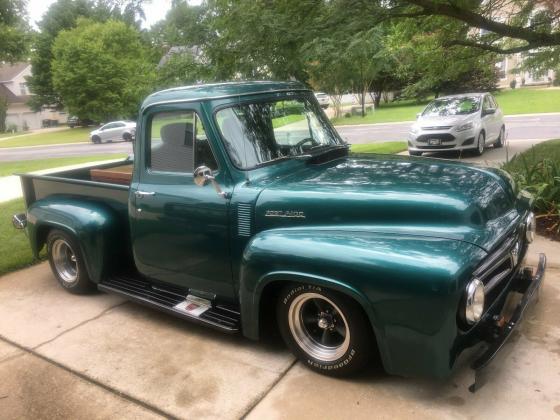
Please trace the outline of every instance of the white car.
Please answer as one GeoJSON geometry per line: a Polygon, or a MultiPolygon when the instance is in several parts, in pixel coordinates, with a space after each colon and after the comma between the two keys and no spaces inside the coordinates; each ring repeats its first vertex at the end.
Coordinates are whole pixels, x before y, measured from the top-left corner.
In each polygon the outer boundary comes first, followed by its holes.
{"type": "Polygon", "coordinates": [[[314,94],[320,106],[324,109],[328,108],[330,101],[329,96],[325,93],[321,92],[317,92],[314,94]]]}
{"type": "Polygon", "coordinates": [[[429,103],[422,113],[418,114],[417,120],[411,127],[408,138],[408,149],[410,155],[419,156],[424,152],[439,152],[453,150],[473,150],[478,155],[482,155],[486,146],[492,144],[496,147],[502,147],[505,141],[505,126],[502,112],[493,96],[488,93],[473,93],[441,97],[429,103]]]}
{"type": "Polygon", "coordinates": [[[125,141],[134,141],[136,130],[136,122],[128,121],[115,121],[106,124],[95,130],[90,133],[90,139],[93,143],[98,144],[104,142],[109,142],[122,140],[125,141]]]}

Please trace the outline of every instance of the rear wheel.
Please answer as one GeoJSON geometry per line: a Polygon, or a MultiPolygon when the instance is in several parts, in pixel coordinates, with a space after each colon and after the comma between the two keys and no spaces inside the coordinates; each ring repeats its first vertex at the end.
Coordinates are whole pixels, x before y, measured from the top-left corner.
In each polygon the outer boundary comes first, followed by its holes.
{"type": "Polygon", "coordinates": [[[478,156],[482,156],[484,152],[485,146],[485,136],[483,132],[481,132],[478,137],[477,147],[475,150],[475,154],[478,156]]]}
{"type": "Polygon", "coordinates": [[[101,140],[99,136],[96,135],[92,137],[92,142],[95,144],[100,144],[101,142],[101,140]]]}
{"type": "Polygon", "coordinates": [[[500,132],[499,136],[494,145],[495,148],[499,148],[503,147],[504,143],[505,129],[503,125],[500,130],[500,132]]]}
{"type": "Polygon", "coordinates": [[[282,290],[277,305],[277,317],[279,328],[283,338],[287,345],[300,361],[315,371],[333,376],[343,376],[355,373],[364,367],[374,353],[373,338],[370,324],[362,310],[356,302],[342,294],[312,285],[292,284],[282,290]]]}
{"type": "Polygon", "coordinates": [[[72,236],[60,230],[52,230],[47,237],[47,252],[51,269],[60,284],[68,291],[75,294],[82,294],[89,293],[95,290],[95,285],[90,279],[86,269],[84,259],[78,244],[72,236]]]}

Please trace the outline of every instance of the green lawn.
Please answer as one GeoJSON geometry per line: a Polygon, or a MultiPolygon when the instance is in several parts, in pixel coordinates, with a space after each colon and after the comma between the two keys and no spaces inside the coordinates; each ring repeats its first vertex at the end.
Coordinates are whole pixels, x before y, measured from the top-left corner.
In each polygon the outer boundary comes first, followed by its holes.
{"type": "MultiPolygon", "coordinates": [[[[560,112],[560,89],[530,88],[514,89],[507,89],[503,91],[497,92],[495,96],[505,115],[556,112],[560,112]]],[[[411,121],[415,119],[418,112],[421,112],[427,103],[422,103],[416,104],[409,101],[400,101],[395,103],[383,104],[379,108],[364,117],[358,116],[354,116],[347,118],[337,118],[331,121],[336,125],[367,124],[388,122],[411,121]]]]}
{"type": "Polygon", "coordinates": [[[31,265],[36,262],[32,255],[28,239],[24,232],[16,230],[12,227],[11,219],[14,214],[25,211],[25,205],[22,198],[8,202],[0,203],[0,275],[31,265]]]}
{"type": "Polygon", "coordinates": [[[58,131],[34,134],[24,134],[20,135],[16,138],[5,140],[0,140],[0,148],[41,145],[85,142],[89,142],[89,132],[95,129],[91,127],[81,127],[83,128],[66,129],[58,131]]]}
{"type": "Polygon", "coordinates": [[[3,132],[5,133],[0,133],[0,139],[2,139],[8,137],[19,136],[28,134],[29,133],[22,132],[18,132],[14,133],[10,132],[3,132]]]}
{"type": "Polygon", "coordinates": [[[35,160],[31,160],[7,162],[0,162],[0,177],[12,175],[14,173],[23,173],[58,167],[89,162],[113,159],[125,158],[127,154],[106,154],[104,155],[94,155],[75,157],[56,158],[35,160]]]}
{"type": "Polygon", "coordinates": [[[351,153],[370,153],[389,154],[393,154],[401,152],[407,150],[407,143],[399,141],[389,141],[391,142],[386,142],[366,144],[357,144],[351,145],[351,153]]]}

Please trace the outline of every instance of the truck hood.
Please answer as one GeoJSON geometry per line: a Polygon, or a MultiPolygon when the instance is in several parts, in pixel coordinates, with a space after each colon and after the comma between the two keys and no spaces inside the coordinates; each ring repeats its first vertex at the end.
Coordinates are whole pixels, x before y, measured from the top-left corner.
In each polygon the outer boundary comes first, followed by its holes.
{"type": "Polygon", "coordinates": [[[256,231],[284,227],[311,227],[319,229],[371,231],[380,233],[436,237],[461,240],[489,250],[512,228],[519,216],[515,203],[515,197],[507,181],[499,172],[469,165],[432,159],[377,155],[373,157],[347,157],[321,164],[306,164],[303,168],[264,183],[255,208],[256,231]]]}

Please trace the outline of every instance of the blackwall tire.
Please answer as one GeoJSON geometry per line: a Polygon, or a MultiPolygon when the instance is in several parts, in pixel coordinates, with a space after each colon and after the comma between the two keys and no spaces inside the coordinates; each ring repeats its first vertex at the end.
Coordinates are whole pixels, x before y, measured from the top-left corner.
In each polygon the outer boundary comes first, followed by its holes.
{"type": "Polygon", "coordinates": [[[47,252],[50,266],[53,273],[60,285],[71,293],[78,294],[85,294],[93,292],[97,287],[90,279],[86,268],[84,259],[78,243],[72,236],[61,230],[53,230],[48,234],[47,241],[47,252]]]}
{"type": "Polygon", "coordinates": [[[499,148],[503,147],[504,143],[505,129],[502,125],[500,132],[500,134],[494,145],[495,148],[499,148]]]}
{"type": "Polygon", "coordinates": [[[482,156],[484,152],[485,146],[485,134],[482,132],[480,132],[478,138],[477,143],[477,147],[475,150],[475,155],[478,156],[482,156]]]}
{"type": "Polygon", "coordinates": [[[332,376],[346,376],[354,374],[363,369],[376,353],[373,334],[369,321],[358,303],[344,295],[318,286],[299,284],[291,284],[282,289],[277,302],[277,320],[281,334],[287,346],[302,363],[314,371],[332,376]]]}
{"type": "Polygon", "coordinates": [[[99,136],[93,136],[92,138],[92,142],[95,144],[100,144],[101,142],[101,140],[99,136]]]}

